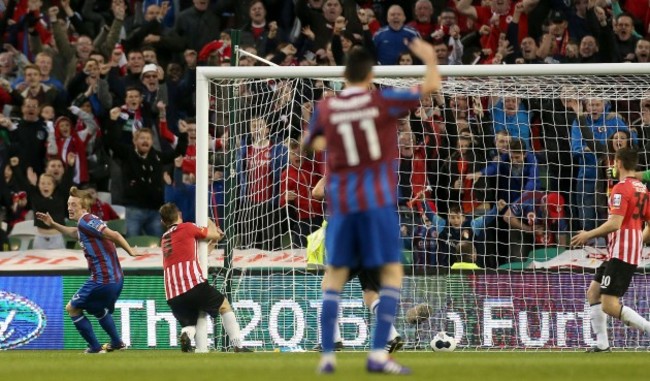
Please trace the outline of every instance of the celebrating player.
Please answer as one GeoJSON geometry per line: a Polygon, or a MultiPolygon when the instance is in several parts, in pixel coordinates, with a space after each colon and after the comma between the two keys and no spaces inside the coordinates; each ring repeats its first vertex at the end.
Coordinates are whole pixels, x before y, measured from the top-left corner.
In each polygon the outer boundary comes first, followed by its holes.
{"type": "Polygon", "coordinates": [[[615,168],[621,181],[613,187],[609,201],[609,219],[598,228],[588,231],[581,231],[570,241],[573,246],[583,245],[590,240],[597,237],[608,236],[609,259],[599,267],[587,291],[587,298],[591,307],[590,311],[592,326],[597,338],[597,345],[589,349],[588,352],[610,352],[607,330],[606,314],[620,320],[627,325],[650,333],[650,323],[631,308],[622,305],[619,300],[626,292],[639,262],[643,246],[644,235],[649,236],[650,232],[642,230],[644,222],[650,222],[650,205],[648,201],[648,191],[641,181],[635,178],[635,171],[638,161],[638,153],[630,148],[623,148],[615,153],[615,168]]]}
{"type": "Polygon", "coordinates": [[[186,352],[191,352],[191,341],[196,333],[196,325],[200,311],[207,312],[214,320],[220,314],[222,319],[222,323],[229,337],[235,352],[252,352],[241,346],[240,326],[228,301],[221,293],[212,287],[202,275],[197,257],[198,240],[205,240],[217,242],[222,239],[224,234],[212,221],[208,219],[208,227],[199,227],[192,223],[184,223],[180,212],[174,203],[166,203],[159,210],[162,222],[167,230],[162,236],[161,245],[163,252],[163,267],[166,298],[174,316],[179,322],[182,328],[180,337],[181,351],[186,352]]]}
{"type": "Polygon", "coordinates": [[[117,331],[112,315],[117,300],[123,287],[123,274],[117,254],[115,244],[119,245],[131,256],[136,256],[132,248],[121,234],[107,227],[103,221],[89,212],[94,201],[89,192],[72,187],[69,192],[68,207],[69,218],[78,221],[77,227],[69,227],[56,223],[48,213],[36,213],[36,217],[47,225],[70,237],[78,238],[87,260],[91,276],[75,294],[65,307],[78,331],[88,344],[87,353],[103,353],[127,348],[117,331]],[[96,317],[102,327],[110,337],[112,342],[102,345],[98,342],[90,322],[83,313],[84,310],[96,317]]]}
{"type": "Polygon", "coordinates": [[[374,57],[362,48],[356,47],[349,52],[344,73],[347,88],[337,96],[321,100],[313,114],[307,143],[317,150],[327,149],[327,198],[330,216],[325,239],[328,256],[327,283],[324,287],[321,321],[323,351],[319,367],[320,373],[331,373],[335,371],[334,334],[342,289],[352,268],[380,269],[381,286],[377,317],[370,353],[367,362],[367,371],[375,373],[407,374],[411,371],[391,360],[384,349],[397,311],[403,271],[400,259],[399,220],[395,209],[397,183],[395,165],[398,155],[397,132],[395,127],[399,118],[407,114],[409,110],[418,106],[420,97],[439,89],[441,82],[434,48],[418,38],[410,43],[410,50],[428,66],[422,86],[404,90],[392,89],[369,91],[373,78],[374,57]]]}

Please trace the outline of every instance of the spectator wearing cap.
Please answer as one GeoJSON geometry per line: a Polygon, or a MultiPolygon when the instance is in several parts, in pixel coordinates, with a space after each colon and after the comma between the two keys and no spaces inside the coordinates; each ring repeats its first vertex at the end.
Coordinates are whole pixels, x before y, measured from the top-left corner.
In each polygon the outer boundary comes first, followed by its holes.
{"type": "Polygon", "coordinates": [[[164,70],[159,66],[154,63],[150,63],[145,65],[141,73],[142,94],[143,100],[146,104],[151,105],[153,111],[155,112],[154,107],[157,107],[159,101],[165,104],[168,104],[167,86],[164,80],[164,70]]]}
{"type": "Polygon", "coordinates": [[[211,41],[202,48],[198,54],[198,62],[211,66],[217,66],[225,62],[230,60],[232,54],[231,39],[229,33],[225,32],[221,32],[219,40],[211,41]]]}
{"type": "Polygon", "coordinates": [[[567,55],[567,49],[570,39],[568,26],[568,22],[563,11],[556,10],[551,13],[548,19],[548,33],[543,36],[538,51],[538,56],[549,63],[555,63],[564,62],[567,55]]]}
{"type": "Polygon", "coordinates": [[[503,218],[511,229],[509,249],[510,262],[525,261],[531,250],[538,246],[544,247],[549,246],[568,246],[569,226],[566,218],[565,201],[562,195],[556,192],[548,192],[534,191],[532,192],[524,192],[518,201],[510,205],[503,218]]]}
{"type": "Polygon", "coordinates": [[[267,10],[262,0],[255,0],[250,2],[248,12],[250,22],[242,27],[242,43],[252,45],[254,45],[259,55],[263,57],[272,52],[276,49],[279,43],[285,40],[285,33],[278,25],[276,21],[267,22],[267,10]]]}
{"type": "Polygon", "coordinates": [[[386,65],[393,65],[397,60],[400,54],[408,49],[404,42],[420,37],[419,33],[414,29],[405,25],[405,15],[403,9],[398,5],[392,5],[388,10],[387,17],[388,25],[378,30],[373,39],[379,64],[386,65]]]}

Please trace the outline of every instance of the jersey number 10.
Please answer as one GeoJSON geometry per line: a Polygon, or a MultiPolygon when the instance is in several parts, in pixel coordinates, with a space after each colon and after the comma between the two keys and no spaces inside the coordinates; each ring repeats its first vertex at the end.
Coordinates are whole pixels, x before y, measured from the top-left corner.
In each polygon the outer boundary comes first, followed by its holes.
{"type": "MultiPolygon", "coordinates": [[[[355,137],[352,123],[346,122],[347,123],[342,123],[337,126],[337,132],[342,138],[348,166],[356,166],[360,164],[360,158],[355,137]]],[[[376,129],[375,123],[373,119],[364,119],[359,121],[359,127],[364,132],[370,159],[374,161],[381,158],[381,149],[376,129]]]]}

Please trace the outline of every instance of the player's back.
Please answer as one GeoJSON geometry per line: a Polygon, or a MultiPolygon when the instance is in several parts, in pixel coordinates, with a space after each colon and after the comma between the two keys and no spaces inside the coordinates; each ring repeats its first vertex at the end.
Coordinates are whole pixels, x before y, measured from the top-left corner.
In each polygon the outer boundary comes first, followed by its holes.
{"type": "Polygon", "coordinates": [[[611,193],[609,204],[609,213],[622,216],[623,220],[620,229],[614,232],[609,234],[609,248],[611,257],[620,259],[628,263],[634,264],[638,264],[640,257],[643,245],[642,233],[644,222],[650,222],[650,212],[649,193],[645,185],[640,181],[631,177],[627,177],[614,186],[611,193]]]}
{"type": "Polygon", "coordinates": [[[635,178],[629,177],[622,180],[612,188],[610,205],[610,211],[620,208],[624,198],[627,199],[628,204],[625,209],[624,218],[620,229],[628,229],[643,230],[643,222],[650,221],[650,203],[648,203],[649,193],[645,185],[640,181],[635,178]]]}
{"type": "Polygon", "coordinates": [[[207,228],[200,228],[193,223],[186,222],[176,225],[172,225],[163,235],[161,239],[161,245],[163,256],[163,267],[167,299],[172,298],[190,290],[190,289],[204,281],[199,265],[198,258],[198,244],[197,239],[201,239],[207,237],[207,228]]]}
{"type": "Polygon", "coordinates": [[[328,179],[327,188],[328,206],[332,215],[352,213],[396,204],[397,177],[396,168],[398,153],[397,120],[407,115],[409,110],[418,105],[420,94],[419,88],[394,90],[368,91],[354,88],[342,92],[339,96],[326,99],[318,105],[315,116],[317,128],[325,135],[327,143],[327,165],[328,179]]]}
{"type": "Polygon", "coordinates": [[[86,212],[78,221],[78,237],[88,263],[88,267],[91,273],[91,278],[100,283],[115,283],[122,280],[123,274],[115,245],[113,242],[103,236],[103,230],[107,228],[104,222],[96,216],[86,212]]]}

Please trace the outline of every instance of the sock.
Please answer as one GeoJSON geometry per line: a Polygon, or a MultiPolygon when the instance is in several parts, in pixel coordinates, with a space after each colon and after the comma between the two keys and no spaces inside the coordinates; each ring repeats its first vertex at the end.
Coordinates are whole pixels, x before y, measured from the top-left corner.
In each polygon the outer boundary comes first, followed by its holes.
{"type": "Polygon", "coordinates": [[[107,309],[105,309],[105,313],[103,317],[98,317],[98,320],[101,326],[104,330],[109,336],[111,340],[111,345],[121,345],[122,341],[120,335],[118,334],[116,326],[113,319],[112,314],[109,313],[107,309]]]}
{"type": "Polygon", "coordinates": [[[625,324],[643,331],[650,332],[650,322],[638,314],[637,312],[626,306],[623,306],[621,310],[620,316],[620,320],[625,324]]]}
{"type": "Polygon", "coordinates": [[[340,299],[340,294],[338,291],[330,290],[326,290],[323,294],[323,300],[321,316],[322,344],[323,354],[332,353],[334,350],[334,335],[335,327],[338,323],[338,314],[340,299]]]}
{"type": "MultiPolygon", "coordinates": [[[[395,327],[394,324],[391,324],[388,339],[388,341],[391,341],[397,337],[400,336],[395,327]]],[[[377,313],[377,308],[379,304],[379,299],[377,299],[371,304],[370,309],[371,313],[376,317],[377,313]]]]}
{"type": "Polygon", "coordinates": [[[320,367],[322,367],[327,364],[331,364],[336,365],[336,360],[334,352],[326,352],[328,353],[323,353],[321,354],[320,363],[320,367]]]}
{"type": "Polygon", "coordinates": [[[340,328],[340,326],[337,320],[337,322],[334,326],[334,341],[335,343],[342,342],[342,336],[340,328]]]}
{"type": "Polygon", "coordinates": [[[607,330],[607,315],[603,312],[601,303],[597,303],[590,306],[590,313],[592,329],[596,335],[597,339],[597,347],[601,349],[605,349],[609,347],[608,335],[607,330]]]}
{"type": "Polygon", "coordinates": [[[222,324],[226,332],[229,337],[231,345],[237,348],[241,348],[241,338],[240,327],[238,323],[235,315],[233,311],[229,311],[221,315],[222,320],[222,324]]]}
{"type": "Polygon", "coordinates": [[[375,329],[371,348],[373,352],[378,351],[385,353],[384,349],[388,340],[390,329],[394,321],[398,306],[400,295],[400,291],[398,288],[388,287],[385,286],[381,288],[379,302],[377,308],[375,329]]]}
{"type": "Polygon", "coordinates": [[[194,326],[187,326],[182,328],[181,333],[187,333],[190,340],[193,340],[195,336],[196,332],[196,327],[194,326]]]}
{"type": "Polygon", "coordinates": [[[71,318],[76,328],[92,350],[98,350],[102,348],[96,337],[90,322],[83,313],[81,315],[71,316],[71,318]]]}

